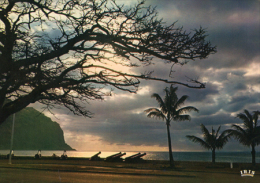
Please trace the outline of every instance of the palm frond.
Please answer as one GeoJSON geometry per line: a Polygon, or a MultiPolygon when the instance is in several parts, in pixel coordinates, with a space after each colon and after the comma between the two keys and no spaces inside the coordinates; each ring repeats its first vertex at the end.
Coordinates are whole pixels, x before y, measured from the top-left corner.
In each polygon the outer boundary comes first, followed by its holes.
{"type": "Polygon", "coordinates": [[[248,139],[248,135],[245,130],[241,128],[242,127],[236,125],[232,125],[233,128],[236,128],[234,129],[225,130],[229,133],[230,133],[230,136],[234,137],[236,139],[242,144],[246,146],[250,146],[251,144],[251,142],[249,138],[248,139]]]}
{"type": "Polygon", "coordinates": [[[143,111],[146,113],[150,113],[149,112],[160,110],[156,108],[149,108],[143,111]]]}
{"type": "Polygon", "coordinates": [[[170,100],[165,101],[165,104],[167,105],[165,105],[167,109],[168,112],[176,111],[176,107],[175,109],[174,106],[173,106],[176,101],[174,99],[170,98],[168,99],[170,100]]]}
{"type": "Polygon", "coordinates": [[[251,122],[252,124],[252,117],[248,111],[247,110],[243,110],[245,111],[245,114],[241,113],[237,114],[237,118],[241,119],[244,123],[244,125],[245,127],[250,129],[252,125],[251,122]]]}
{"type": "Polygon", "coordinates": [[[226,135],[225,137],[216,139],[216,141],[215,145],[216,149],[223,149],[224,145],[228,142],[229,139],[226,135]]]}
{"type": "Polygon", "coordinates": [[[259,114],[260,116],[260,111],[254,111],[253,113],[254,127],[257,127],[258,119],[259,114]]]}
{"type": "Polygon", "coordinates": [[[251,114],[250,114],[248,110],[244,110],[244,112],[249,120],[250,121],[254,120],[253,119],[251,114]]]}
{"type": "Polygon", "coordinates": [[[231,134],[229,131],[230,130],[224,130],[219,137],[226,136],[230,138],[231,138],[232,135],[231,134]]]}
{"type": "Polygon", "coordinates": [[[232,124],[234,125],[230,126],[233,128],[237,131],[244,135],[246,135],[246,131],[241,127],[237,125],[232,124]]]}
{"type": "Polygon", "coordinates": [[[155,93],[150,96],[153,98],[155,98],[158,103],[161,109],[162,107],[162,109],[165,108],[165,104],[163,100],[160,96],[159,94],[155,93]]]}
{"type": "Polygon", "coordinates": [[[187,135],[186,137],[190,140],[195,143],[199,143],[203,148],[210,149],[212,148],[209,144],[202,139],[195,136],[187,135]]]}
{"type": "Polygon", "coordinates": [[[177,100],[174,106],[175,109],[177,109],[182,105],[183,105],[186,100],[187,100],[188,96],[187,95],[183,95],[178,101],[177,100]]]}
{"type": "Polygon", "coordinates": [[[178,89],[178,87],[173,87],[173,85],[171,85],[169,90],[167,90],[171,93],[169,93],[170,95],[175,94],[176,94],[176,92],[178,89]]]}
{"type": "Polygon", "coordinates": [[[171,87],[170,91],[166,90],[164,91],[167,91],[165,96],[164,99],[165,104],[167,112],[168,111],[176,110],[174,106],[178,100],[177,94],[175,93],[177,89],[178,88],[174,88],[172,89],[171,87]]]}
{"type": "Polygon", "coordinates": [[[208,129],[202,124],[201,125],[201,130],[203,134],[203,140],[197,137],[193,136],[186,136],[194,142],[199,143],[204,147],[207,146],[209,150],[209,146],[212,149],[222,149],[224,146],[228,141],[230,137],[230,133],[226,131],[222,132],[219,137],[218,134],[220,130],[221,126],[220,125],[216,133],[215,132],[215,131],[212,126],[212,133],[209,133],[208,129]]]}
{"type": "Polygon", "coordinates": [[[216,140],[216,148],[218,149],[222,149],[224,146],[228,141],[230,139],[231,135],[228,131],[225,130],[225,132],[224,130],[216,140]]]}
{"type": "Polygon", "coordinates": [[[260,134],[256,135],[256,136],[252,138],[252,141],[257,145],[259,145],[260,143],[260,134]]]}
{"type": "Polygon", "coordinates": [[[187,97],[188,96],[183,96],[180,101],[178,101],[178,98],[176,92],[178,88],[171,85],[171,88],[167,87],[164,89],[165,93],[165,95],[164,99],[161,98],[159,94],[155,93],[152,95],[151,96],[151,97],[156,99],[160,107],[159,109],[153,108],[148,109],[143,112],[146,112],[148,117],[152,118],[152,117],[161,119],[166,120],[166,119],[170,121],[171,120],[182,121],[186,120],[190,120],[190,116],[189,115],[185,115],[182,113],[194,110],[193,111],[199,111],[195,107],[189,106],[179,109],[177,113],[176,110],[176,106],[178,106],[182,104],[183,104],[187,97]],[[179,102],[177,105],[176,104],[176,102],[179,102]]]}
{"type": "Polygon", "coordinates": [[[254,131],[257,137],[258,136],[260,135],[260,126],[257,126],[254,130],[254,131]]]}
{"type": "Polygon", "coordinates": [[[147,109],[143,112],[148,113],[147,116],[147,117],[152,118],[165,120],[167,118],[165,116],[159,109],[155,108],[151,108],[147,109]]]}
{"type": "Polygon", "coordinates": [[[221,124],[217,130],[216,135],[217,138],[218,136],[218,134],[220,130],[221,126],[221,124]]]}
{"type": "Polygon", "coordinates": [[[201,126],[201,130],[203,134],[205,140],[208,139],[212,138],[211,137],[211,135],[206,127],[202,124],[199,126],[201,126]]]}
{"type": "Polygon", "coordinates": [[[184,121],[189,120],[190,122],[191,117],[190,119],[190,115],[175,115],[174,117],[173,115],[173,120],[176,121],[184,121]]]}
{"type": "Polygon", "coordinates": [[[192,106],[188,106],[181,108],[176,111],[177,114],[181,114],[192,111],[198,112],[200,111],[196,108],[192,106]]]}
{"type": "Polygon", "coordinates": [[[233,129],[228,130],[232,136],[236,139],[242,144],[246,146],[251,146],[260,144],[260,128],[257,124],[258,117],[260,113],[259,111],[253,111],[253,115],[252,115],[247,111],[249,110],[244,110],[244,114],[242,113],[240,113],[236,116],[240,119],[243,120],[244,128],[241,127],[237,125],[232,125],[232,127],[233,129]]]}

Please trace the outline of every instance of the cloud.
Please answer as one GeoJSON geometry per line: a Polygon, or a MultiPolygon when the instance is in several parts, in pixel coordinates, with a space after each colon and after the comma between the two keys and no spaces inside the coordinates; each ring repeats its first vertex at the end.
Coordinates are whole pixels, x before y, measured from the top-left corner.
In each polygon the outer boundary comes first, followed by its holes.
{"type": "MultiPolygon", "coordinates": [[[[158,59],[153,59],[154,63],[146,67],[142,66],[131,71],[138,73],[144,73],[150,71],[154,71],[152,76],[187,83],[188,78],[197,79],[206,83],[206,89],[191,89],[178,85],[177,96],[188,95],[189,97],[185,105],[190,105],[200,109],[199,113],[190,113],[192,120],[185,122],[171,122],[171,130],[173,149],[190,151],[203,149],[198,144],[193,143],[186,139],[185,135],[201,135],[200,126],[202,122],[209,130],[212,126],[216,129],[221,124],[221,130],[229,129],[231,124],[243,122],[234,117],[245,109],[251,111],[260,110],[260,54],[259,50],[260,44],[260,16],[259,9],[260,1],[233,1],[203,0],[199,1],[189,0],[148,0],[147,5],[157,6],[159,18],[163,17],[168,24],[177,21],[176,26],[183,26],[184,30],[190,31],[201,26],[207,29],[207,39],[211,41],[212,45],[216,45],[218,52],[202,60],[189,61],[185,66],[166,64],[158,59]],[[169,76],[171,68],[174,72],[169,76]]],[[[110,151],[123,149],[136,150],[167,150],[167,138],[165,122],[149,118],[143,113],[144,109],[151,107],[158,107],[157,101],[150,97],[154,93],[164,96],[163,89],[170,85],[160,82],[141,80],[141,85],[136,95],[114,89],[112,96],[102,101],[92,101],[85,107],[95,114],[93,118],[86,118],[73,115],[64,108],[54,109],[55,117],[51,113],[44,112],[60,124],[65,134],[66,141],[73,147],[78,149],[99,151],[105,149],[110,151]]],[[[248,150],[233,140],[225,146],[224,150],[248,150]]],[[[132,1],[127,1],[126,6],[131,5],[132,1]]],[[[35,108],[40,109],[39,104],[34,104],[35,108]]]]}

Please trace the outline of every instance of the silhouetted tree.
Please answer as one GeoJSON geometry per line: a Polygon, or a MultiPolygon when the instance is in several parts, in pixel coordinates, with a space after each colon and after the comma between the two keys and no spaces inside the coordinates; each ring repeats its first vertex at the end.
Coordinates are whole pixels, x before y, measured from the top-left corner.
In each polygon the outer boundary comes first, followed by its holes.
{"type": "Polygon", "coordinates": [[[110,86],[124,91],[136,92],[141,79],[159,80],[165,82],[179,84],[189,87],[205,88],[205,85],[193,79],[193,85],[176,81],[169,81],[165,79],[152,77],[151,72],[144,73],[126,72],[121,68],[135,67],[152,64],[152,58],[155,57],[173,64],[185,64],[185,60],[204,59],[209,55],[216,52],[216,48],[206,41],[205,30],[201,28],[190,33],[173,25],[167,25],[157,18],[157,12],[153,7],[145,7],[143,0],[131,8],[118,4],[113,0],[0,0],[0,124],[4,122],[7,117],[16,112],[37,101],[45,105],[48,110],[57,105],[64,106],[75,114],[91,117],[92,113],[83,106],[90,100],[103,99],[104,95],[109,97],[110,93],[103,89],[110,86]]]}
{"type": "Polygon", "coordinates": [[[212,126],[212,132],[210,133],[206,127],[202,124],[201,125],[201,130],[203,134],[203,139],[200,138],[192,135],[187,135],[186,137],[192,141],[192,142],[199,143],[202,147],[212,151],[212,163],[215,163],[215,150],[218,149],[222,149],[227,142],[230,137],[230,135],[227,131],[223,131],[219,136],[219,132],[221,127],[220,125],[216,133],[212,126]]]}
{"type": "Polygon", "coordinates": [[[164,121],[166,121],[167,131],[168,142],[169,152],[170,166],[174,166],[174,161],[172,153],[171,139],[170,132],[170,123],[172,120],[175,121],[181,121],[190,120],[190,116],[183,114],[189,111],[194,111],[198,112],[199,111],[195,107],[189,106],[181,108],[181,107],[184,103],[188,97],[187,95],[183,95],[179,100],[176,93],[176,92],[178,88],[171,85],[169,89],[167,86],[164,90],[166,95],[165,96],[163,100],[157,93],[154,93],[151,97],[156,99],[160,107],[161,108],[150,108],[145,110],[144,112],[147,113],[147,117],[152,118],[156,118],[161,119],[164,121]]]}
{"type": "Polygon", "coordinates": [[[248,111],[249,110],[244,110],[244,113],[241,113],[237,114],[237,117],[243,121],[243,128],[242,126],[233,124],[232,127],[234,129],[229,129],[228,132],[243,145],[247,146],[252,148],[251,155],[252,153],[252,165],[255,165],[255,153],[256,155],[255,147],[260,144],[260,126],[257,125],[258,119],[259,114],[260,116],[260,111],[254,111],[252,116],[248,111]]]}

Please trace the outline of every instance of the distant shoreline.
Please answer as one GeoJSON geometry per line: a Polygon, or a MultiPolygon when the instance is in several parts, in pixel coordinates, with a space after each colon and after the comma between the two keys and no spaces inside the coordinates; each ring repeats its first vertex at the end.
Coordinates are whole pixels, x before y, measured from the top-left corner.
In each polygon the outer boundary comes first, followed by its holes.
{"type": "MultiPolygon", "coordinates": [[[[253,160],[250,152],[223,152],[221,151],[216,153],[216,162],[224,162],[228,163],[233,162],[245,163],[249,163],[253,160]]],[[[212,160],[211,152],[173,152],[174,161],[203,162],[211,162],[212,160]]],[[[68,158],[73,159],[73,158],[77,159],[81,158],[82,159],[87,159],[99,153],[98,151],[84,151],[70,150],[66,150],[66,154],[68,158]]],[[[144,160],[157,160],[168,161],[169,157],[168,152],[148,152],[141,158],[144,160]]],[[[14,157],[29,157],[34,158],[35,154],[37,154],[39,150],[14,150],[14,157]]],[[[54,156],[56,157],[60,157],[64,154],[64,150],[41,150],[41,157],[50,157],[54,156]]],[[[99,158],[104,159],[112,155],[119,153],[120,152],[110,152],[102,151],[98,156],[99,158]]],[[[129,152],[124,152],[123,150],[122,154],[125,154],[121,158],[123,160],[136,154],[140,153],[135,151],[129,152]]],[[[10,152],[10,150],[0,150],[0,154],[4,159],[10,152]]],[[[260,159],[259,152],[257,152],[256,163],[260,163],[260,159]]],[[[139,152],[142,154],[143,152],[139,152]]]]}

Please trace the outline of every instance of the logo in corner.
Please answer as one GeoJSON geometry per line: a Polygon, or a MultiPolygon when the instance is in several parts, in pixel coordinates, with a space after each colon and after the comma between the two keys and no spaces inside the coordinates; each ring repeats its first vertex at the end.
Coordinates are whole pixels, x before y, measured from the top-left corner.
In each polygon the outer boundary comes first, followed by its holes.
{"type": "Polygon", "coordinates": [[[255,173],[255,171],[247,170],[242,170],[240,171],[241,173],[242,178],[244,176],[246,176],[253,177],[255,173]]]}

